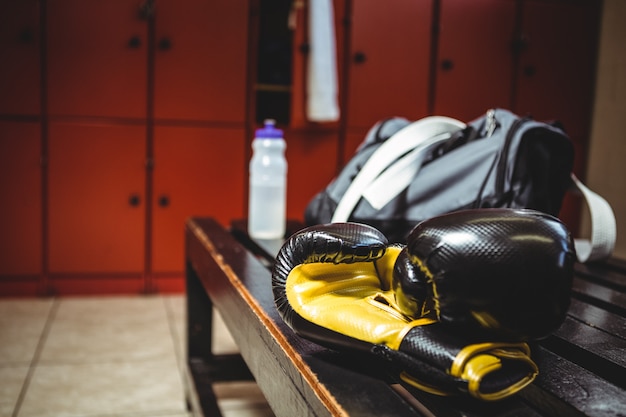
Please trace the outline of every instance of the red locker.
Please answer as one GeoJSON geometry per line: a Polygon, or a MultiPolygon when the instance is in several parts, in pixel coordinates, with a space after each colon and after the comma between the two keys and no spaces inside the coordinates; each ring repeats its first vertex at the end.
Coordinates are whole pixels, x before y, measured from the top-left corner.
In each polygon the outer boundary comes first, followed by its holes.
{"type": "Polygon", "coordinates": [[[248,9],[246,0],[232,0],[225,2],[195,0],[186,2],[184,6],[177,2],[157,2],[155,17],[155,74],[154,109],[156,119],[178,119],[244,123],[247,71],[248,9]]]}
{"type": "Polygon", "coordinates": [[[368,128],[381,119],[392,116],[403,116],[414,120],[427,115],[432,19],[432,1],[396,0],[383,2],[368,0],[353,1],[351,40],[351,60],[349,69],[347,115],[347,124],[349,128],[368,128]]]}
{"type": "Polygon", "coordinates": [[[34,0],[25,0],[21,1],[6,1],[0,2],[0,114],[37,115],[40,111],[40,90],[41,82],[40,59],[40,17],[39,2],[34,0]]]}
{"type": "MultiPolygon", "coordinates": [[[[521,114],[530,114],[538,120],[555,120],[560,121],[573,142],[575,149],[574,172],[584,180],[594,98],[595,72],[601,4],[594,1],[565,2],[526,1],[523,5],[521,39],[525,40],[526,46],[520,53],[514,110],[521,114]]],[[[559,217],[567,224],[575,234],[578,229],[581,210],[581,202],[578,197],[567,195],[559,217]]]]}
{"type": "Polygon", "coordinates": [[[148,28],[147,21],[141,17],[140,2],[132,0],[110,0],[97,2],[77,0],[57,0],[47,3],[47,61],[49,113],[54,116],[60,115],[145,118],[147,109],[147,40],[148,28]]]}
{"type": "Polygon", "coordinates": [[[481,115],[488,109],[494,107],[510,108],[514,58],[512,51],[516,19],[516,0],[442,0],[441,4],[439,26],[439,38],[436,67],[436,84],[434,106],[434,114],[450,116],[465,121],[469,121],[481,115]]]}
{"type": "Polygon", "coordinates": [[[0,207],[0,275],[18,276],[23,275],[36,275],[42,273],[42,209],[41,156],[40,123],[32,123],[1,121],[0,126],[0,193],[2,200],[0,207]]]}
{"type": "Polygon", "coordinates": [[[228,226],[232,218],[240,218],[246,215],[242,212],[246,180],[245,143],[244,129],[189,127],[167,126],[157,126],[155,132],[152,219],[151,229],[152,243],[152,270],[156,273],[176,273],[181,276],[184,269],[184,223],[187,218],[193,216],[211,216],[219,220],[224,226],[228,226]]]}
{"type": "Polygon", "coordinates": [[[122,274],[143,273],[145,259],[146,165],[145,152],[146,146],[145,127],[138,125],[102,125],[57,122],[49,125],[49,266],[51,274],[122,274]]]}
{"type": "Polygon", "coordinates": [[[525,1],[522,20],[522,36],[527,45],[520,55],[520,74],[516,83],[517,98],[515,106],[516,111],[522,113],[530,113],[537,119],[558,119],[563,123],[567,131],[575,140],[586,142],[590,127],[594,88],[595,64],[597,60],[597,51],[599,16],[600,8],[596,2],[565,2],[525,1]]]}
{"type": "Polygon", "coordinates": [[[305,208],[309,201],[331,181],[336,174],[337,160],[337,150],[338,132],[331,130],[293,130],[287,129],[285,133],[287,144],[286,155],[288,163],[287,201],[287,214],[288,218],[303,220],[305,208]]]}

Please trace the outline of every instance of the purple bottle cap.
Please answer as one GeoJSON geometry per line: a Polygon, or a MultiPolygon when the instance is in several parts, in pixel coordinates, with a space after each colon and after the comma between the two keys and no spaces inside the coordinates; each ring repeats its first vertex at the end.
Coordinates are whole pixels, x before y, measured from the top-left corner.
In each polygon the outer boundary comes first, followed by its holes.
{"type": "Polygon", "coordinates": [[[256,130],[255,135],[256,138],[268,139],[277,138],[283,138],[283,131],[275,127],[275,120],[269,119],[264,120],[264,127],[256,130]]]}

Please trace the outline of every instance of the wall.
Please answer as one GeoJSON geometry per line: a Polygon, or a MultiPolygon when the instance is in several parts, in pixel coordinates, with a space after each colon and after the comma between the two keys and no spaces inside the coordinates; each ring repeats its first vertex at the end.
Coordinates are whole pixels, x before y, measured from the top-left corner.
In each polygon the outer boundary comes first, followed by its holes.
{"type": "MultiPolygon", "coordinates": [[[[626,55],[624,51],[624,41],[626,41],[626,26],[622,25],[626,18],[626,0],[604,0],[604,5],[597,72],[596,96],[592,122],[592,127],[586,183],[595,191],[607,199],[614,209],[617,220],[618,237],[614,255],[626,260],[626,235],[623,234],[626,229],[626,55]]],[[[583,227],[588,229],[588,219],[583,218],[583,227]]]]}

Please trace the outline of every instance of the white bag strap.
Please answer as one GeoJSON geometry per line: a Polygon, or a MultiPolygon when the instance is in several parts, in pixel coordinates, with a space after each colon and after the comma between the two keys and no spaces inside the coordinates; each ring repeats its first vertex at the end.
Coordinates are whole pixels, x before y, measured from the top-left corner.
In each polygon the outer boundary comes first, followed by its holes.
{"type": "Polygon", "coordinates": [[[425,152],[429,145],[442,140],[440,135],[453,132],[465,128],[464,123],[452,118],[441,116],[430,116],[412,123],[397,132],[385,141],[370,157],[347,189],[334,212],[331,222],[346,222],[367,188],[375,179],[401,156],[412,150],[418,151],[412,158],[420,159],[419,152],[425,152]]]}
{"type": "Polygon", "coordinates": [[[429,152],[442,142],[451,138],[452,133],[445,133],[436,136],[399,159],[379,175],[363,192],[363,197],[374,209],[379,210],[400,194],[403,190],[407,188],[415,178],[429,152]]]}
{"type": "Polygon", "coordinates": [[[616,220],[612,209],[609,203],[599,195],[588,188],[573,174],[571,174],[574,190],[581,193],[589,209],[591,220],[591,235],[590,239],[575,239],[575,244],[578,261],[584,263],[584,262],[604,259],[610,256],[614,249],[616,238],[616,220]]]}

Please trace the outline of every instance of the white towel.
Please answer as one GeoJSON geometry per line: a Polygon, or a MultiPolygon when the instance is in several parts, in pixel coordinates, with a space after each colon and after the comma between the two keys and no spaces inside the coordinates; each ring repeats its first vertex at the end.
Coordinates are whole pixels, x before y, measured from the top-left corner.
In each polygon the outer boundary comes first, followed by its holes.
{"type": "Polygon", "coordinates": [[[334,17],[332,0],[309,0],[309,29],[310,51],[308,59],[307,96],[307,103],[306,110],[308,120],[316,122],[327,122],[339,120],[338,92],[334,22],[334,17]]]}

